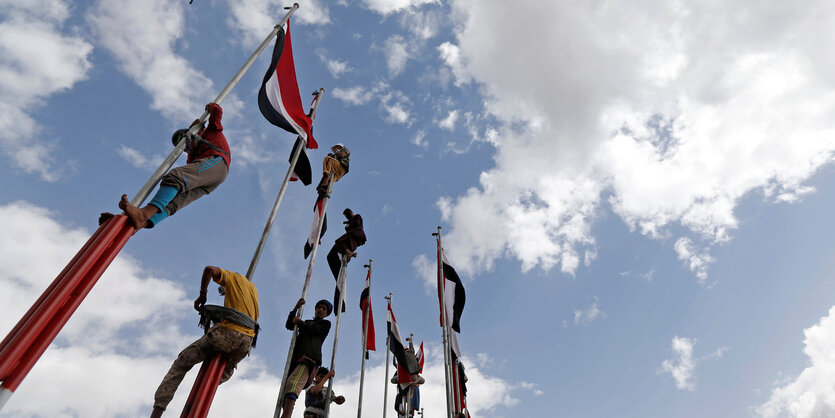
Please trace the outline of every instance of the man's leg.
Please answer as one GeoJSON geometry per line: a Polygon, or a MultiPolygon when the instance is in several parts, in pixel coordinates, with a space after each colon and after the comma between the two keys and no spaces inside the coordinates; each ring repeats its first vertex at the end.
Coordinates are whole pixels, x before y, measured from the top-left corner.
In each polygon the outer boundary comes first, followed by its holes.
{"type": "Polygon", "coordinates": [[[196,364],[202,362],[213,349],[210,345],[208,335],[205,335],[184,349],[179,355],[160,384],[155,394],[154,409],[164,410],[172,399],[179,385],[188,371],[196,364]]]}
{"type": "Polygon", "coordinates": [[[311,366],[305,363],[298,363],[293,369],[284,385],[283,392],[284,400],[282,418],[291,418],[295,403],[299,395],[306,385],[310,375],[310,370],[311,366]]]}
{"type": "Polygon", "coordinates": [[[179,168],[183,170],[168,178],[163,180],[162,185],[176,187],[180,192],[164,205],[165,209],[150,219],[148,227],[152,228],[160,221],[166,217],[174,214],[179,210],[198,199],[214,191],[224,181],[228,174],[228,167],[220,157],[205,158],[179,168]]]}

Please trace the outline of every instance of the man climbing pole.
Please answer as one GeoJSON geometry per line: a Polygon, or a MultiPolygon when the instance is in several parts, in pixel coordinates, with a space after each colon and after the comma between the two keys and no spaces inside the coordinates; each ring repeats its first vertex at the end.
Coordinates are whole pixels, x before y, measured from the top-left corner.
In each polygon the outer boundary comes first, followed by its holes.
{"type": "Polygon", "coordinates": [[[333,181],[335,182],[342,178],[349,170],[350,149],[339,143],[331,147],[332,153],[329,153],[323,160],[323,174],[322,178],[317,186],[318,195],[325,195],[328,189],[330,173],[334,174],[333,181]]]}
{"type": "Polygon", "coordinates": [[[340,395],[334,397],[332,391],[328,388],[324,387],[328,380],[334,376],[334,370],[329,371],[324,367],[320,367],[317,372],[314,380],[314,384],[305,392],[305,404],[306,408],[304,412],[304,418],[324,418],[326,413],[325,410],[325,402],[330,397],[338,406],[345,402],[344,396],[340,395]]]}
{"type": "Polygon", "coordinates": [[[196,364],[218,353],[223,353],[228,361],[221,380],[221,384],[229,379],[237,365],[250,351],[255,344],[259,327],[257,323],[259,312],[257,288],[245,276],[213,266],[206,266],[202,274],[199,297],[194,301],[194,306],[201,314],[201,324],[208,325],[209,318],[218,323],[207,330],[205,335],[184,349],[174,362],[155,393],[155,401],[151,418],[161,417],[186,373],[196,364]],[[205,305],[208,285],[210,280],[214,280],[224,291],[224,307],[205,305]]]}
{"type": "Polygon", "coordinates": [[[345,224],[345,234],[337,238],[333,246],[326,257],[330,268],[335,279],[337,279],[341,265],[340,259],[340,255],[346,255],[349,259],[356,256],[356,248],[364,244],[367,240],[363,227],[363,222],[362,217],[358,214],[354,214],[350,208],[347,208],[342,212],[346,219],[343,223],[345,224]]]}
{"type": "MultiPolygon", "coordinates": [[[[231,153],[226,139],[222,131],[222,109],[217,103],[208,103],[205,108],[209,113],[208,127],[202,128],[197,135],[187,135],[187,130],[183,129],[177,131],[171,139],[175,146],[182,140],[186,140],[187,164],[170,170],[162,179],[159,189],[149,204],[142,208],[135,207],[129,202],[126,195],[122,195],[118,207],[123,210],[136,230],[153,227],[166,218],[197,199],[215,190],[225,179],[228,173],[231,159],[231,153]]],[[[199,124],[200,120],[195,120],[192,125],[199,124]]]]}
{"type": "Polygon", "coordinates": [[[290,373],[283,384],[282,393],[284,398],[281,418],[291,418],[296,401],[302,390],[310,384],[310,380],[316,374],[315,370],[322,364],[322,346],[331,326],[331,322],[325,319],[333,310],[333,305],[328,301],[323,299],[317,302],[314,308],[314,318],[310,320],[303,320],[297,315],[297,311],[305,303],[305,299],[301,298],[289,314],[285,326],[289,330],[293,330],[294,326],[298,327],[298,334],[293,352],[290,373]]]}

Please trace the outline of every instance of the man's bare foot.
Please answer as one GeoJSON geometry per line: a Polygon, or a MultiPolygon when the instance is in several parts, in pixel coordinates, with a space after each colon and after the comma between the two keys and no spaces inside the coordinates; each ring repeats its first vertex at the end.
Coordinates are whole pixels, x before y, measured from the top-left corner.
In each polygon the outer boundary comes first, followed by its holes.
{"type": "Polygon", "coordinates": [[[126,214],[136,230],[143,229],[146,225],[147,221],[152,215],[158,211],[158,210],[155,206],[149,205],[144,208],[138,208],[134,206],[128,201],[127,196],[123,194],[118,205],[126,214]]]}

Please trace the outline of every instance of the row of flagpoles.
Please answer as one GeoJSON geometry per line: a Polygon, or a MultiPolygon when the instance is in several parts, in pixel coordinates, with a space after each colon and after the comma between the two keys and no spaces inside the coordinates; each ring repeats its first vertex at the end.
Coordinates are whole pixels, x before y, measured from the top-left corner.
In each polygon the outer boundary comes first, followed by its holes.
{"type": "MultiPolygon", "coordinates": [[[[127,224],[125,216],[115,216],[104,222],[85,245],[0,344],[0,410],[131,236],[133,228],[127,224]]],[[[299,6],[295,3],[214,100],[218,105],[222,102],[274,37],[276,41],[270,66],[262,82],[258,97],[259,110],[273,124],[298,135],[289,159],[290,164],[249,266],[246,277],[252,279],[289,182],[300,178],[304,184],[311,184],[311,170],[306,150],[319,147],[312,135],[312,123],[325,89],[317,91],[309,113],[303,112],[293,62],[289,25],[289,18],[299,6]]],[[[458,339],[459,323],[465,300],[464,289],[458,276],[450,265],[441,245],[441,227],[437,229],[438,259],[438,288],[444,357],[447,414],[450,418],[467,417],[465,381],[458,339]]],[[[226,363],[222,355],[217,355],[203,363],[182,413],[182,417],[203,417],[207,415],[226,363]]],[[[367,353],[376,349],[370,290],[373,259],[365,266],[368,270],[360,301],[362,313],[362,363],[361,367],[358,418],[362,417],[362,396],[367,353]]],[[[326,227],[326,208],[334,184],[332,172],[327,191],[314,205],[314,221],[305,248],[305,259],[310,255],[301,298],[306,298],[320,240],[326,227]]],[[[184,150],[186,141],[181,141],[131,200],[132,205],[139,207],[184,150]]],[[[402,358],[403,343],[392,309],[392,293],[387,298],[387,339],[386,380],[388,376],[389,353],[402,358]]],[[[347,258],[343,257],[337,281],[340,296],[336,302],[336,323],[331,361],[331,370],[335,364],[347,272],[347,258]]],[[[408,374],[400,363],[398,375],[407,388],[402,412],[408,417],[418,390],[408,382],[408,374]]],[[[288,375],[297,333],[294,329],[281,383],[283,387],[288,375]]],[[[274,417],[280,416],[283,399],[280,388],[274,417]]],[[[383,417],[386,417],[387,385],[384,395],[383,417]]],[[[417,352],[423,367],[423,342],[417,352]]],[[[325,402],[328,417],[331,398],[325,402]]],[[[207,110],[199,119],[203,122],[208,116],[207,110]]],[[[195,124],[190,130],[196,131],[201,124],[195,124]]],[[[332,393],[332,377],[327,392],[332,393]]]]}

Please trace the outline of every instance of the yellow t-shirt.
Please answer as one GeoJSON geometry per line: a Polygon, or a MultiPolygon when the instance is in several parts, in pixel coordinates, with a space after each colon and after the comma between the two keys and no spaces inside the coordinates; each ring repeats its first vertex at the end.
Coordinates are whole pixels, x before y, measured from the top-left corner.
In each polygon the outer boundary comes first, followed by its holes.
{"type": "MultiPolygon", "coordinates": [[[[250,316],[253,319],[257,321],[259,316],[258,295],[255,285],[244,276],[237,273],[221,269],[222,273],[220,277],[216,282],[225,288],[225,293],[224,306],[235,309],[250,316]]],[[[254,330],[224,320],[220,322],[220,326],[251,336],[255,335],[254,330]]]]}

